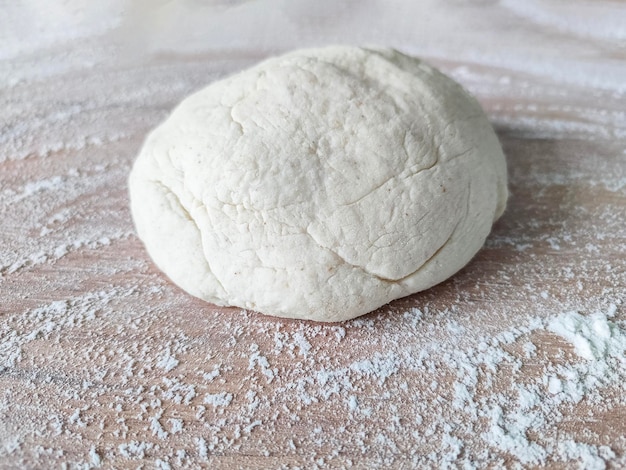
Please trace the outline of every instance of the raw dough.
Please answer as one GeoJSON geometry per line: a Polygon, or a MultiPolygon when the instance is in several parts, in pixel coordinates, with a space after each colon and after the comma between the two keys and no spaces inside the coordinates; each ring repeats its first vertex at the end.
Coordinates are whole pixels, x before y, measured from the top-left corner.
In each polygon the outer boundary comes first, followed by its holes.
{"type": "Polygon", "coordinates": [[[213,84],[185,99],[164,122],[149,135],[129,177],[131,208],[137,230],[154,262],[177,284],[190,293],[215,304],[236,306],[276,316],[336,322],[363,315],[397,298],[429,288],[454,274],[476,255],[507,200],[506,163],[497,138],[479,104],[454,81],[419,60],[393,50],[341,47],[299,50],[263,63],[213,84]]]}

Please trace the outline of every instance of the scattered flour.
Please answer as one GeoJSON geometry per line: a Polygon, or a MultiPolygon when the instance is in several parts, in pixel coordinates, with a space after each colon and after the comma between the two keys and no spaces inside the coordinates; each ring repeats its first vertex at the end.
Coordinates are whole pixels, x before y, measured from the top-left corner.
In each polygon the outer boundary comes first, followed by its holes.
{"type": "MultiPolygon", "coordinates": [[[[177,372],[188,364],[179,360],[176,368],[161,368],[161,385],[142,386],[153,370],[149,358],[169,357],[183,346],[169,336],[153,349],[131,342],[132,360],[141,365],[127,376],[128,382],[115,409],[115,422],[100,423],[99,401],[111,401],[119,379],[110,378],[109,385],[94,387],[96,377],[110,377],[108,370],[129,359],[108,354],[117,347],[98,340],[84,354],[72,350],[72,362],[101,363],[98,358],[109,358],[91,372],[80,388],[63,386],[67,396],[46,408],[60,410],[75,402],[93,402],[68,412],[66,421],[54,414],[48,432],[32,434],[28,427],[13,428],[9,434],[0,433],[0,450],[5,457],[21,453],[34,436],[85,433],[99,426],[128,441],[113,447],[87,448],[88,461],[95,467],[111,458],[142,459],[159,456],[162,465],[197,459],[210,461],[213,453],[236,452],[247,448],[249,435],[272,433],[276,426],[294,425],[314,413],[331,413],[341,420],[299,436],[299,446],[291,439],[284,444],[290,449],[333,447],[340,452],[365,452],[374,446],[380,455],[369,463],[373,465],[488,465],[499,463],[502,454],[525,466],[561,462],[578,463],[580,468],[604,468],[607,462],[621,462],[625,442],[595,442],[591,436],[561,431],[558,439],[552,434],[574,409],[581,413],[580,406],[592,406],[593,413],[603,413],[626,405],[618,387],[626,380],[626,322],[620,319],[620,309],[612,302],[601,312],[585,315],[573,312],[553,316],[533,317],[494,336],[484,336],[472,327],[465,328],[458,338],[434,339],[450,334],[450,311],[421,313],[421,323],[414,323],[414,312],[397,317],[381,315],[375,322],[355,321],[343,327],[347,337],[359,336],[376,327],[387,354],[355,348],[359,357],[342,365],[326,352],[348,340],[335,336],[332,326],[297,325],[291,334],[300,344],[303,337],[311,349],[298,365],[282,360],[279,347],[265,353],[279,363],[271,384],[256,377],[266,377],[257,345],[253,345],[246,355],[254,367],[243,370],[227,366],[239,361],[237,343],[221,353],[223,361],[213,369],[225,371],[204,381],[204,373],[193,374],[203,380],[187,384],[177,372]],[[424,441],[440,439],[439,451],[425,455],[411,455],[401,451],[424,441]],[[237,383],[245,396],[243,407],[232,392],[214,390],[237,383]],[[176,448],[177,436],[195,436],[194,447],[176,448]],[[125,425],[128,418],[145,422],[148,435],[125,425]],[[172,459],[165,458],[159,449],[173,448],[172,459]],[[374,421],[383,433],[367,434],[374,421]],[[414,340],[396,343],[401,332],[414,340]],[[523,373],[525,367],[535,367],[535,374],[523,373]],[[545,349],[546,338],[551,338],[551,349],[545,349]],[[150,437],[160,442],[156,448],[150,437]]],[[[110,291],[59,301],[7,318],[16,334],[3,336],[10,345],[1,356],[3,371],[11,376],[17,364],[37,360],[37,355],[8,356],[6,350],[32,351],[32,345],[97,326],[104,329],[120,306],[142,295],[133,289],[125,291],[110,291]]],[[[280,321],[269,322],[241,311],[250,331],[275,332],[285,328],[280,321]]],[[[195,351],[203,341],[201,336],[183,340],[195,351]]],[[[281,452],[279,443],[261,453],[281,452]]],[[[140,320],[149,324],[155,320],[141,313],[140,320]]],[[[332,464],[333,456],[326,455],[323,466],[332,464]]],[[[20,396],[21,390],[11,388],[11,396],[20,396]]],[[[48,381],[34,376],[28,381],[48,381]]],[[[60,360],[52,351],[51,360],[60,360]]]]}
{"type": "Polygon", "coordinates": [[[92,446],[90,449],[89,454],[90,462],[93,466],[98,467],[102,464],[102,460],[95,447],[96,446],[92,446]]]}
{"type": "Polygon", "coordinates": [[[224,407],[230,405],[233,398],[233,396],[231,393],[222,392],[214,394],[206,394],[202,403],[211,405],[214,407],[224,407]]]}
{"type": "MultiPolygon", "coordinates": [[[[597,67],[590,57],[617,54],[625,30],[617,15],[587,22],[582,36],[602,40],[602,46],[553,34],[520,38],[499,28],[513,14],[569,31],[582,17],[562,2],[499,2],[467,25],[463,7],[456,11],[429,0],[434,16],[423,19],[409,1],[395,9],[354,10],[346,6],[322,7],[317,18],[334,18],[324,28],[325,37],[391,44],[418,55],[426,55],[475,93],[497,125],[509,162],[512,197],[510,207],[476,260],[448,283],[358,320],[339,325],[319,325],[270,319],[234,309],[218,311],[179,292],[151,266],[134,234],[127,206],[126,175],[144,136],[181,98],[215,78],[255,62],[269,50],[285,49],[284,36],[304,44],[316,34],[299,19],[311,13],[302,1],[273,12],[263,44],[250,50],[248,34],[259,34],[258,1],[232,8],[216,7],[208,35],[219,35],[237,21],[250,26],[223,55],[219,37],[193,39],[217,48],[186,56],[141,54],[125,63],[108,32],[121,24],[122,0],[83,12],[76,0],[68,10],[28,0],[26,9],[11,5],[0,21],[0,75],[10,78],[0,100],[0,209],[0,464],[13,468],[52,467],[91,468],[227,466],[243,455],[250,464],[275,468],[288,461],[301,468],[522,468],[539,465],[597,469],[626,467],[626,438],[614,434],[626,409],[626,314],[623,302],[626,297],[626,192],[626,102],[623,65],[614,60],[597,67]],[[369,25],[372,18],[395,28],[345,28],[350,17],[369,25]],[[28,38],[1,36],[27,28],[32,16],[39,25],[28,38]],[[490,46],[495,33],[502,43],[503,56],[490,46]],[[449,39],[450,26],[460,33],[449,39]]],[[[164,45],[176,31],[163,27],[153,43],[164,45]]],[[[169,26],[182,12],[172,11],[154,23],[169,26]]],[[[597,11],[621,11],[615,2],[603,2],[597,11]]]]}
{"type": "Polygon", "coordinates": [[[169,350],[162,356],[161,356],[156,364],[157,367],[162,369],[166,371],[166,372],[171,370],[175,368],[180,362],[173,356],[169,350]]]}
{"type": "Polygon", "coordinates": [[[576,354],[589,361],[601,361],[610,356],[618,356],[626,351],[626,336],[620,333],[618,326],[608,318],[616,312],[616,307],[613,303],[606,315],[599,313],[583,316],[575,312],[571,312],[557,317],[548,323],[548,330],[560,336],[573,345],[576,354]]]}

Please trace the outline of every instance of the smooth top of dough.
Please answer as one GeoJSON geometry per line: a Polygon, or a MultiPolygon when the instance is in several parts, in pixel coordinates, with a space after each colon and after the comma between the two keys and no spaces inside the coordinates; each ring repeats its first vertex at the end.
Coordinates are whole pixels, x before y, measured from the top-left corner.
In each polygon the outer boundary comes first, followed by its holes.
{"type": "Polygon", "coordinates": [[[149,135],[130,175],[131,208],[137,230],[154,262],[177,284],[190,293],[215,304],[237,306],[277,316],[338,322],[361,315],[395,299],[431,287],[461,269],[482,246],[494,220],[502,214],[507,199],[506,164],[498,139],[479,104],[454,81],[419,60],[392,50],[340,46],[300,50],[272,59],[209,86],[185,99],[164,122],[149,135]]]}

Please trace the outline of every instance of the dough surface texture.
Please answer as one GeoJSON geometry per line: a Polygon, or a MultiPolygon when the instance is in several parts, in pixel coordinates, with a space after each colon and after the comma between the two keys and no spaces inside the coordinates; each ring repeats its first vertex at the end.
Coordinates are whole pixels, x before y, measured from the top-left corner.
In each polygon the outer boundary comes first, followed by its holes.
{"type": "Polygon", "coordinates": [[[495,220],[502,214],[507,200],[506,163],[498,139],[479,104],[454,81],[419,60],[392,50],[338,46],[300,50],[267,61],[209,86],[183,100],[166,121],[149,134],[129,176],[132,215],[138,233],[155,263],[173,282],[191,294],[214,304],[235,306],[277,316],[324,321],[342,321],[365,314],[393,300],[429,288],[460,270],[480,250],[495,220]]]}

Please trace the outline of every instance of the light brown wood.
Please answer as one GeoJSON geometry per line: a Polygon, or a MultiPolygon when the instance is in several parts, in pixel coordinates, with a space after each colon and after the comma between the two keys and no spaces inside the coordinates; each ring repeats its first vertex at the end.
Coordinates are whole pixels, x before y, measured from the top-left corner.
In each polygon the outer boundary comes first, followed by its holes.
{"type": "Polygon", "coordinates": [[[363,2],[267,2],[169,3],[165,11],[139,2],[116,20],[118,7],[95,7],[72,1],[56,8],[34,2],[6,7],[0,61],[0,215],[0,468],[85,468],[99,465],[106,468],[330,468],[503,467],[548,465],[552,468],[626,467],[626,358],[618,343],[626,337],[626,4],[617,1],[363,2]],[[379,43],[425,57],[474,93],[492,119],[508,159],[511,197],[507,210],[477,257],[453,278],[425,292],[395,302],[356,321],[332,325],[283,320],[207,304],[182,292],[154,267],[135,234],[128,207],[126,176],[144,137],[180,99],[201,86],[277,52],[300,46],[336,42],[379,43]],[[585,316],[595,314],[613,328],[612,349],[594,362],[581,357],[571,343],[547,328],[554,319],[573,310],[585,316]],[[531,390],[540,401],[523,407],[521,390],[531,390]],[[570,399],[572,385],[581,387],[580,401],[570,399]]]}

